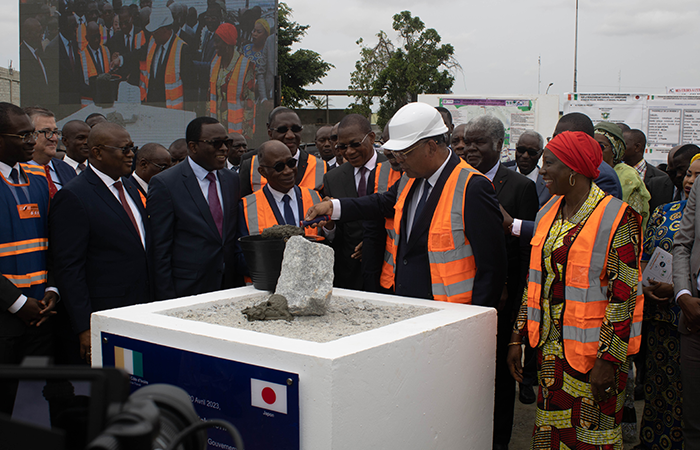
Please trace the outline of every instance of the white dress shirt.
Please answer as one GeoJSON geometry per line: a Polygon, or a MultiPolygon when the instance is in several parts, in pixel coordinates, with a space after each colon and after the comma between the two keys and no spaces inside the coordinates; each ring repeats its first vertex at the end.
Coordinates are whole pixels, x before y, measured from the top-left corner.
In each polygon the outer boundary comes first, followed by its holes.
{"type": "MultiPolygon", "coordinates": [[[[75,170],[77,175],[80,175],[84,169],[79,168],[79,163],[71,158],[67,155],[66,155],[63,160],[65,162],[69,165],[75,170]]],[[[83,164],[87,167],[88,163],[87,159],[83,164]]]]}
{"type": "Polygon", "coordinates": [[[148,191],[148,183],[146,182],[134,172],[133,176],[134,178],[138,183],[144,191],[146,194],[148,191]]]}

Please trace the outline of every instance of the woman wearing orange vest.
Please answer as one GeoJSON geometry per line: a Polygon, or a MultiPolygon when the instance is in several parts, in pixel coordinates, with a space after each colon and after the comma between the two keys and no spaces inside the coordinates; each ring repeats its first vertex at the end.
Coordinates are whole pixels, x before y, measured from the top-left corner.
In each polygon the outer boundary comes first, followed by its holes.
{"type": "Polygon", "coordinates": [[[621,412],[623,399],[618,400],[618,393],[624,394],[628,370],[628,356],[638,352],[641,339],[641,325],[643,301],[639,268],[641,249],[641,219],[628,205],[603,192],[592,180],[598,176],[603,154],[598,143],[584,132],[564,132],[551,139],[544,152],[541,173],[553,197],[538,213],[532,243],[529,278],[510,344],[508,363],[515,380],[522,381],[521,345],[525,336],[538,353],[539,381],[538,410],[531,448],[575,448],[622,449],[621,412]]]}

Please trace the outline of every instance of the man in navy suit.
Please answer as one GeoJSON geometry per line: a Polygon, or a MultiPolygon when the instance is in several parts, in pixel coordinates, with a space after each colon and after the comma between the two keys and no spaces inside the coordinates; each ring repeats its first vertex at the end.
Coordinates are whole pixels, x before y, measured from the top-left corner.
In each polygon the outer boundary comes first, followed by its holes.
{"type": "Polygon", "coordinates": [[[333,220],[350,221],[362,219],[381,219],[401,211],[394,269],[395,295],[428,299],[443,299],[495,307],[501,297],[505,279],[506,255],[502,219],[494,189],[490,181],[451,152],[446,146],[445,137],[447,129],[438,111],[426,104],[410,103],[396,113],[389,123],[390,139],[384,145],[385,149],[392,150],[404,173],[402,178],[383,194],[377,193],[359,198],[345,198],[322,202],[307,211],[306,220],[328,213],[333,220]],[[448,239],[433,226],[440,221],[444,224],[448,220],[452,221],[450,237],[464,237],[464,241],[448,239]],[[428,238],[442,248],[430,247],[430,253],[445,264],[430,264],[428,238]],[[465,271],[453,271],[455,258],[464,263],[465,271]],[[451,206],[441,209],[451,217],[437,217],[438,205],[451,206]],[[445,245],[448,241],[459,247],[454,253],[445,245]],[[444,278],[445,270],[455,278],[444,278]],[[453,187],[444,189],[448,183],[453,187]],[[458,194],[464,198],[455,199],[458,194]]]}
{"type": "Polygon", "coordinates": [[[91,130],[88,138],[89,164],[85,171],[57,193],[52,202],[50,213],[50,240],[56,268],[56,280],[74,332],[78,336],[80,356],[90,363],[90,316],[92,312],[152,301],[152,286],[147,256],[149,236],[145,210],[139,198],[138,190],[127,177],[130,173],[135,148],[128,132],[118,124],[100,123],[91,130]]]}
{"type": "Polygon", "coordinates": [[[245,271],[240,250],[237,244],[238,216],[240,189],[238,174],[225,168],[226,159],[231,141],[224,127],[215,118],[199,117],[190,122],[186,131],[188,158],[176,166],[152,178],[149,184],[147,204],[148,212],[153,229],[153,248],[152,255],[157,299],[166,299],[199,294],[242,285],[242,275],[245,271]]]}
{"type": "Polygon", "coordinates": [[[61,132],[57,127],[54,114],[50,110],[39,107],[28,107],[23,109],[30,118],[38,134],[34,149],[33,162],[44,167],[48,177],[50,177],[49,186],[50,192],[52,197],[59,190],[72,179],[76,177],[75,171],[66,163],[55,157],[58,143],[62,136],[61,132]]]}

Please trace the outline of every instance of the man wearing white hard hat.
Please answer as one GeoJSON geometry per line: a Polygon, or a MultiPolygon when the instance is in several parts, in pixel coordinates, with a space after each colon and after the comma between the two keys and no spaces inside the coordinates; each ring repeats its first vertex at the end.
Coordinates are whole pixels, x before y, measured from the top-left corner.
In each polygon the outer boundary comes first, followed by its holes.
{"type": "Polygon", "coordinates": [[[142,61],[140,83],[141,101],[152,106],[157,106],[180,110],[185,109],[185,103],[191,100],[193,96],[192,89],[194,87],[192,82],[193,66],[188,46],[172,30],[174,21],[170,9],[166,7],[154,9],[151,14],[149,24],[145,27],[148,32],[152,33],[147,46],[145,65],[142,61]]]}
{"type": "Polygon", "coordinates": [[[445,137],[447,129],[439,112],[434,108],[422,103],[410,103],[399,110],[391,120],[389,127],[390,140],[384,143],[384,149],[391,150],[404,172],[402,178],[385,193],[353,199],[335,199],[322,202],[309,209],[306,221],[325,214],[341,222],[363,219],[378,220],[394,216],[395,245],[387,251],[388,264],[393,265],[394,291],[397,295],[495,307],[500,299],[505,277],[506,255],[501,215],[493,187],[488,179],[451,152],[446,146],[445,137]]]}

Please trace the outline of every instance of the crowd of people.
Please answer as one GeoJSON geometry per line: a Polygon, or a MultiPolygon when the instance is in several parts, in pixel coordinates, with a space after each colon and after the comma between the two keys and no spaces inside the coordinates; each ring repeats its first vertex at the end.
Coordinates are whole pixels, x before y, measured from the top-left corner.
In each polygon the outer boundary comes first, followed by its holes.
{"type": "Polygon", "coordinates": [[[23,87],[21,97],[23,105],[45,105],[62,118],[92,103],[110,104],[116,100],[178,110],[187,110],[217,118],[230,133],[237,132],[251,140],[255,132],[257,107],[269,112],[273,99],[276,58],[274,9],[268,11],[258,6],[227,11],[224,1],[209,0],[205,11],[200,13],[194,8],[169,0],[166,5],[153,7],[150,0],[127,4],[119,0],[73,0],[58,2],[57,8],[32,2],[22,5],[20,58],[23,87]],[[123,82],[123,87],[131,86],[132,97],[127,89],[117,88],[123,82]]]}
{"type": "MultiPolygon", "coordinates": [[[[28,355],[50,355],[60,364],[88,364],[91,358],[90,315],[95,311],[243,286],[249,270],[237,239],[276,225],[296,225],[324,214],[330,217],[305,231],[321,235],[335,251],[334,286],[417,298],[494,307],[498,311],[493,449],[508,449],[513,427],[515,399],[538,406],[531,448],[622,449],[623,439],[640,439],[639,449],[699,448],[700,442],[697,400],[700,317],[699,281],[700,244],[696,245],[696,177],[700,170],[700,148],[690,143],[672,149],[663,170],[644,161],[645,134],[621,124],[594,123],[581,113],[563,115],[548,141],[533,129],[519,136],[514,162],[501,162],[506,127],[499,119],[486,114],[454,127],[448,110],[410,102],[396,113],[379,137],[365,117],[350,113],[337,124],[317,128],[314,154],[301,147],[302,123],[294,110],[278,106],[267,117],[268,142],[248,151],[246,137],[211,115],[196,117],[168,148],[154,142],[136,146],[126,129],[98,114],[65,123],[59,131],[52,110],[0,103],[0,196],[4,219],[0,224],[0,363],[17,364],[28,355]],[[673,254],[673,280],[642,280],[642,272],[657,248],[673,254]],[[639,430],[633,404],[635,396],[645,401],[639,430]]],[[[12,413],[16,386],[2,386],[0,412],[12,413]]]]}

